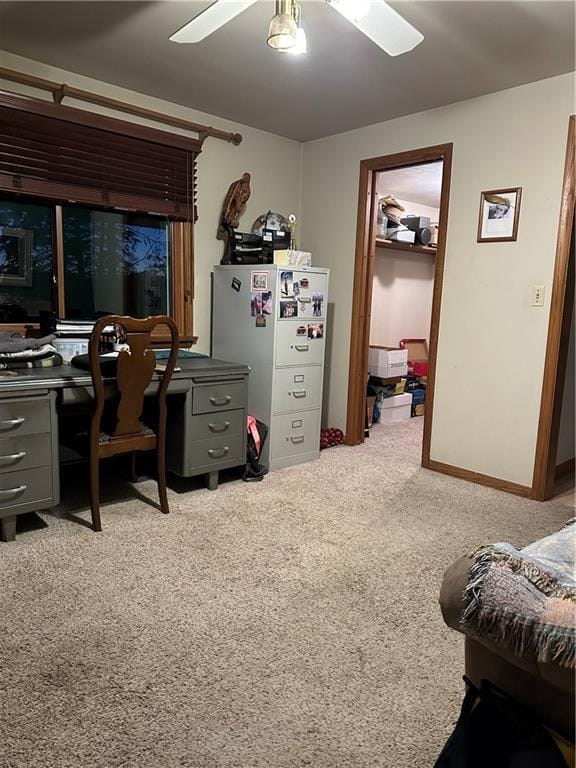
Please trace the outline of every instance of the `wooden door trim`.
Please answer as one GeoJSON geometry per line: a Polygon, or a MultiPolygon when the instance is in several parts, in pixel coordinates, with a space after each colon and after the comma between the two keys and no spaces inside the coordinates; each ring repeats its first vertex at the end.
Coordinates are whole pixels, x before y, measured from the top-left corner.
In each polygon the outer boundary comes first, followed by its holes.
{"type": "Polygon", "coordinates": [[[441,305],[445,266],[445,258],[452,162],[452,144],[448,144],[443,156],[443,170],[438,237],[437,252],[436,256],[429,349],[428,375],[426,391],[426,405],[424,417],[424,425],[422,455],[422,467],[430,467],[430,453],[435,386],[437,358],[441,305]]]}
{"type": "Polygon", "coordinates": [[[375,238],[370,237],[373,230],[371,225],[378,210],[373,200],[373,190],[376,177],[375,173],[369,166],[367,161],[361,161],[360,171],[357,230],[357,240],[354,279],[352,317],[346,435],[346,444],[355,445],[362,443],[364,439],[364,408],[354,408],[354,404],[364,402],[366,389],[366,375],[368,363],[368,349],[366,338],[370,325],[373,269],[373,261],[375,249],[375,238]]]}
{"type": "Polygon", "coordinates": [[[346,444],[355,445],[364,442],[364,422],[366,383],[375,251],[375,237],[372,237],[377,210],[374,188],[376,173],[401,167],[443,161],[443,171],[438,240],[435,265],[434,287],[430,333],[427,399],[424,421],[424,434],[422,456],[422,465],[428,467],[430,463],[430,448],[438,337],[444,269],[453,143],[448,143],[362,160],[360,166],[358,209],[351,332],[346,434],[346,444]]]}
{"type": "Polygon", "coordinates": [[[531,487],[498,478],[433,460],[429,460],[427,469],[460,479],[493,488],[529,499],[531,495],[531,487]]]}
{"type": "Polygon", "coordinates": [[[576,115],[571,115],[569,125],[556,251],[556,258],[552,286],[546,351],[531,498],[544,501],[553,495],[564,380],[566,372],[570,326],[574,297],[572,288],[574,277],[574,244],[573,235],[576,195],[576,115]]]}

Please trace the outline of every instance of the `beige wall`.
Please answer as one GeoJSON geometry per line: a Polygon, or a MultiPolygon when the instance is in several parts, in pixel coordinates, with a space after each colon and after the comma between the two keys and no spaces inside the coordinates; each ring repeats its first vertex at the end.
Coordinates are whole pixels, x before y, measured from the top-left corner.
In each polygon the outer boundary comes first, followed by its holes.
{"type": "Polygon", "coordinates": [[[429,339],[434,278],[434,256],[427,254],[416,254],[380,248],[376,248],[375,266],[373,285],[370,343],[379,346],[397,346],[401,338],[422,338],[429,339]]]}
{"type": "Polygon", "coordinates": [[[304,216],[303,247],[313,252],[315,264],[331,268],[331,296],[334,318],[327,416],[331,426],[345,426],[359,165],[361,159],[447,142],[454,142],[453,165],[431,455],[436,460],[525,485],[531,485],[544,360],[551,285],[569,115],[573,112],[574,75],[565,75],[312,142],[304,146],[303,210],[304,216]],[[476,244],[476,232],[480,190],[523,186],[523,198],[518,241],[514,243],[476,244]],[[545,308],[530,308],[530,285],[547,285],[545,308]]]}
{"type": "MultiPolygon", "coordinates": [[[[223,129],[242,133],[244,140],[238,147],[217,139],[207,139],[198,161],[199,217],[195,230],[195,278],[194,329],[200,340],[194,350],[206,353],[210,352],[210,321],[211,315],[210,276],[213,265],[219,263],[222,253],[222,243],[215,237],[221,205],[230,183],[247,171],[252,174],[252,194],[241,223],[241,231],[249,231],[255,217],[271,208],[285,214],[292,212],[300,215],[301,144],[171,103],[153,98],[0,51],[0,65],[97,92],[105,95],[223,129]]],[[[68,100],[64,103],[160,128],[160,124],[97,107],[68,100]]],[[[50,99],[52,95],[0,80],[0,88],[50,99]]],[[[181,131],[165,126],[165,130],[181,131]]]]}
{"type": "MultiPolygon", "coordinates": [[[[371,313],[370,344],[381,346],[397,346],[401,338],[422,338],[429,339],[434,278],[434,257],[428,254],[411,254],[404,251],[376,248],[371,313]]],[[[391,174],[385,172],[378,174],[378,184],[379,194],[392,194],[405,210],[403,215],[426,216],[433,222],[438,222],[439,209],[400,198],[396,195],[393,185],[387,184],[387,179],[391,174]]],[[[415,187],[417,187],[417,177],[415,177],[415,187]]]]}

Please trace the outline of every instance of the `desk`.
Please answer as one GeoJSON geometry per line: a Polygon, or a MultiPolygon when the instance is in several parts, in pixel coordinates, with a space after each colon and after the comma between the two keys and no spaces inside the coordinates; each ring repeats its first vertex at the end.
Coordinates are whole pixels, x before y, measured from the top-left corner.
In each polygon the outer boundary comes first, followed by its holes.
{"type": "MultiPolygon", "coordinates": [[[[12,540],[15,535],[17,514],[54,507],[60,501],[58,419],[66,419],[66,405],[91,402],[93,392],[89,372],[65,365],[59,367],[22,371],[16,376],[0,376],[0,540],[12,540]]],[[[246,430],[249,366],[208,358],[178,359],[177,365],[181,370],[174,373],[168,389],[167,442],[166,447],[167,469],[183,477],[205,475],[210,490],[217,489],[219,470],[244,464],[246,455],[246,430]]],[[[145,395],[154,395],[157,391],[161,375],[156,373],[145,395]]],[[[104,377],[105,388],[114,391],[113,379],[104,377]]]]}

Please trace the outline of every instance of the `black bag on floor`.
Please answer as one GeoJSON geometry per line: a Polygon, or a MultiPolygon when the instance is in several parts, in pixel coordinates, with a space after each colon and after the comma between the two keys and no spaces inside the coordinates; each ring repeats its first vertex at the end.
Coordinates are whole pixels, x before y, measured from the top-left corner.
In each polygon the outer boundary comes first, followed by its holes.
{"type": "Polygon", "coordinates": [[[479,690],[468,679],[464,678],[469,688],[466,694],[457,724],[433,768],[567,768],[563,756],[548,731],[533,718],[531,714],[490,683],[484,679],[479,690]]]}
{"type": "Polygon", "coordinates": [[[252,422],[256,426],[257,434],[259,438],[259,445],[257,445],[254,435],[250,427],[248,427],[246,467],[242,480],[246,481],[261,481],[269,471],[267,467],[260,463],[260,459],[268,431],[267,425],[254,418],[252,422]]]}

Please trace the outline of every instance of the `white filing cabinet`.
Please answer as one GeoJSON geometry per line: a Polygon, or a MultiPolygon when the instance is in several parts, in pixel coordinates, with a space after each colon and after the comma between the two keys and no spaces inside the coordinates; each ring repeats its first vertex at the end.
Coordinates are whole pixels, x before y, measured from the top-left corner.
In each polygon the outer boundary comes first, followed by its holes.
{"type": "Polygon", "coordinates": [[[329,270],[321,268],[298,268],[276,265],[228,265],[214,267],[212,342],[212,353],[214,357],[250,365],[249,398],[249,413],[269,426],[269,432],[263,455],[263,462],[273,470],[314,459],[319,455],[320,430],[327,314],[329,270]]]}

